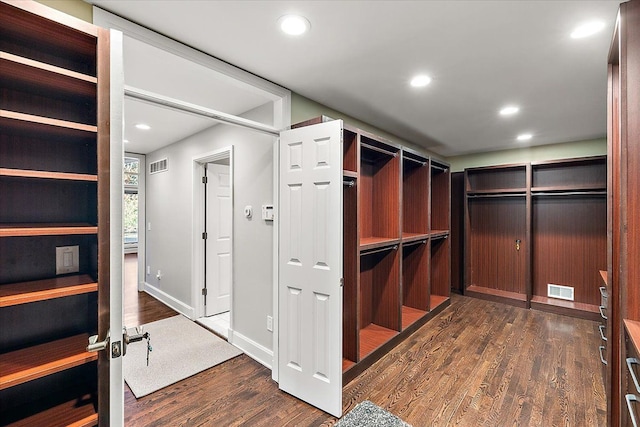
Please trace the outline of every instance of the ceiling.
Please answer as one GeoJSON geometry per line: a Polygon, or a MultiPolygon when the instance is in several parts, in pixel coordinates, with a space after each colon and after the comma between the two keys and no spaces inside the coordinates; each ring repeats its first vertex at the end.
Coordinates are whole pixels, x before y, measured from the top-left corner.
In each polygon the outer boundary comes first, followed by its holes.
{"type": "MultiPolygon", "coordinates": [[[[619,1],[278,1],[96,0],[90,2],[112,12],[281,85],[299,94],[445,156],[598,138],[606,135],[607,57],[619,1]],[[281,33],[277,26],[277,18],[290,13],[302,14],[311,22],[311,30],[303,36],[293,37],[281,33]],[[600,20],[606,23],[602,31],[588,38],[572,39],[569,35],[577,25],[590,20],[600,20]],[[409,80],[416,73],[426,73],[433,79],[430,85],[420,89],[409,87],[409,80]],[[508,103],[520,106],[519,114],[501,117],[497,112],[508,103]],[[527,132],[533,137],[525,143],[516,141],[516,135],[527,132]]],[[[129,73],[137,73],[135,80],[149,79],[149,65],[157,74],[176,69],[160,62],[142,61],[139,71],[132,70],[125,57],[126,81],[131,85],[129,73]]],[[[186,75],[169,77],[176,86],[174,96],[180,98],[183,91],[195,92],[189,84],[198,81],[186,75]]],[[[261,102],[247,94],[231,96],[237,112],[261,102]]],[[[200,94],[209,99],[222,99],[224,91],[211,90],[200,94]]]]}

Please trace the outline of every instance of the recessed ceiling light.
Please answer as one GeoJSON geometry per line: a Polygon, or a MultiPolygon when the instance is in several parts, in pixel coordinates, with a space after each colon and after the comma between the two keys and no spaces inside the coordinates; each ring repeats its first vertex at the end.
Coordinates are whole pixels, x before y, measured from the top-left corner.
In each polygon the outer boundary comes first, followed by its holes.
{"type": "Polygon", "coordinates": [[[297,36],[306,33],[310,28],[310,23],[305,17],[297,15],[285,15],[278,19],[278,23],[281,30],[285,33],[289,35],[297,36]]]}
{"type": "Polygon", "coordinates": [[[424,87],[430,84],[431,80],[432,80],[429,76],[425,75],[416,75],[411,79],[410,83],[412,87],[416,87],[416,88],[420,87],[424,87]]]}
{"type": "Polygon", "coordinates": [[[605,24],[601,21],[594,21],[585,23],[575,28],[571,34],[571,38],[578,39],[587,37],[592,35],[598,32],[604,28],[605,24]]]}
{"type": "Polygon", "coordinates": [[[152,128],[149,125],[141,123],[137,124],[134,126],[138,129],[145,130],[149,130],[152,128]]]}
{"type": "Polygon", "coordinates": [[[520,141],[526,141],[531,139],[532,138],[532,134],[528,133],[524,133],[517,136],[517,140],[520,141]]]}
{"type": "Polygon", "coordinates": [[[509,116],[515,114],[519,112],[519,107],[515,106],[505,106],[507,107],[503,107],[499,112],[500,115],[505,116],[509,116]]]}

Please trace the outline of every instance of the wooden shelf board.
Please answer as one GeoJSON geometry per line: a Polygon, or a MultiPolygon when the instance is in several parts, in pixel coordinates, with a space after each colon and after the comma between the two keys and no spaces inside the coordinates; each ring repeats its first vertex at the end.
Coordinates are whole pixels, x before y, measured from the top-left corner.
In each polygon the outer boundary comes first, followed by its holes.
{"type": "Polygon", "coordinates": [[[53,179],[63,180],[82,181],[97,182],[97,175],[83,174],[69,173],[45,171],[29,170],[16,169],[0,168],[0,176],[30,178],[53,179]]]}
{"type": "Polygon", "coordinates": [[[534,295],[531,300],[531,308],[555,313],[565,315],[593,320],[598,320],[600,317],[599,307],[595,305],[546,297],[534,295]]]}
{"type": "Polygon", "coordinates": [[[363,358],[387,342],[392,338],[398,334],[398,332],[375,324],[371,324],[360,330],[360,358],[363,358]]]}
{"type": "Polygon", "coordinates": [[[358,173],[354,171],[347,170],[343,170],[343,177],[353,178],[357,178],[358,177],[358,173]]]}
{"type": "Polygon", "coordinates": [[[96,77],[80,73],[70,70],[34,60],[9,53],[0,51],[0,60],[4,60],[7,63],[17,64],[50,73],[56,74],[67,77],[94,84],[97,84],[97,79],[96,77]]]}
{"type": "Polygon", "coordinates": [[[0,286],[0,308],[21,304],[93,292],[97,291],[98,285],[89,275],[75,275],[56,278],[26,282],[5,284],[0,286]]]}
{"type": "Polygon", "coordinates": [[[599,273],[603,282],[606,285],[604,286],[608,286],[608,272],[604,270],[599,270],[599,273]]]}
{"type": "Polygon", "coordinates": [[[436,308],[443,304],[444,304],[450,300],[450,296],[435,295],[431,294],[433,295],[430,295],[430,311],[432,311],[436,308]]]}
{"type": "Polygon", "coordinates": [[[345,358],[343,358],[342,363],[342,372],[344,372],[348,370],[356,364],[356,362],[350,360],[345,358]]]}
{"type": "Polygon", "coordinates": [[[63,235],[94,234],[97,234],[98,227],[86,224],[39,224],[0,224],[0,237],[17,237],[40,236],[63,235]]]}
{"type": "Polygon", "coordinates": [[[449,230],[431,230],[431,235],[430,233],[431,238],[445,238],[449,236],[449,230]]]}
{"type": "Polygon", "coordinates": [[[99,356],[94,352],[87,352],[86,347],[88,343],[88,333],[74,336],[7,353],[0,354],[0,390],[11,387],[68,369],[96,360],[99,356]]]}
{"type": "Polygon", "coordinates": [[[91,395],[84,395],[79,398],[68,401],[28,417],[9,424],[6,426],[15,427],[46,426],[87,427],[96,426],[98,423],[98,414],[96,413],[94,401],[91,395]]]}
{"type": "Polygon", "coordinates": [[[640,322],[635,320],[627,319],[623,319],[624,326],[627,332],[627,334],[633,346],[635,347],[636,353],[640,353],[640,322]]]}
{"type": "Polygon", "coordinates": [[[509,194],[514,195],[512,194],[517,194],[526,195],[526,188],[501,188],[499,189],[475,190],[468,190],[467,193],[469,195],[490,195],[509,194]]]}
{"type": "Polygon", "coordinates": [[[5,110],[0,110],[0,118],[5,118],[27,122],[45,125],[70,129],[93,133],[97,133],[97,126],[89,125],[78,123],[55,119],[45,117],[26,114],[5,110]]]}
{"type": "Polygon", "coordinates": [[[532,193],[541,192],[557,192],[580,191],[607,191],[606,182],[601,185],[595,184],[573,185],[543,186],[545,187],[539,186],[531,188],[532,193]]]}
{"type": "Polygon", "coordinates": [[[421,310],[411,307],[406,306],[402,305],[402,328],[403,330],[419,320],[428,313],[427,311],[421,310]]]}
{"type": "Polygon", "coordinates": [[[363,251],[370,250],[394,245],[400,243],[400,239],[396,238],[382,237],[360,237],[360,250],[363,251]]]}
{"type": "Polygon", "coordinates": [[[404,243],[408,243],[422,240],[426,240],[429,239],[429,234],[425,233],[415,233],[403,232],[402,235],[402,242],[404,243]]]}

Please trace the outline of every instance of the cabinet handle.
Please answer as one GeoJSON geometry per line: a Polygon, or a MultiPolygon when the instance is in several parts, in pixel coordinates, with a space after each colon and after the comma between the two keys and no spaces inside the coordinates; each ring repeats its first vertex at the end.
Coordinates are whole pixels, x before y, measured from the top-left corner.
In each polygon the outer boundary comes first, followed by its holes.
{"type": "Polygon", "coordinates": [[[625,397],[629,413],[632,423],[634,427],[638,427],[634,410],[633,409],[632,402],[637,402],[639,401],[637,396],[633,394],[626,394],[625,397]]]}
{"type": "Polygon", "coordinates": [[[599,325],[598,328],[600,332],[601,337],[603,341],[607,341],[607,337],[605,336],[603,331],[605,327],[605,325],[599,325]]]}
{"type": "Polygon", "coordinates": [[[603,356],[603,352],[602,352],[605,348],[605,346],[599,346],[599,352],[601,361],[604,365],[608,365],[607,361],[605,360],[603,356]]]}
{"type": "Polygon", "coordinates": [[[599,310],[602,318],[605,320],[607,320],[608,319],[606,315],[605,315],[603,310],[605,309],[605,306],[599,306],[599,310]]]}
{"type": "Polygon", "coordinates": [[[636,358],[626,358],[627,367],[630,374],[634,383],[636,389],[639,394],[640,392],[640,385],[636,376],[635,372],[632,367],[632,365],[636,365],[640,364],[640,360],[636,358]]]}

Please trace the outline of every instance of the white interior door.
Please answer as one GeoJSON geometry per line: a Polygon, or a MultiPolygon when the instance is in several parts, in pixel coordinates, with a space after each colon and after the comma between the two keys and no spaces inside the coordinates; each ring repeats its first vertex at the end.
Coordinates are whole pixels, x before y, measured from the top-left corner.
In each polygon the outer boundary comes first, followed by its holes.
{"type": "Polygon", "coordinates": [[[207,234],[206,245],[206,286],[205,315],[210,316],[225,312],[230,310],[230,300],[232,269],[232,216],[230,166],[216,163],[208,163],[206,168],[207,174],[207,191],[205,216],[207,234]]]}
{"type": "Polygon", "coordinates": [[[342,121],[337,120],[312,126],[282,132],[280,137],[279,230],[279,349],[279,388],[339,418],[342,413],[342,220],[342,121]]]}

